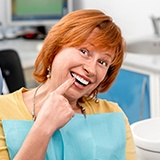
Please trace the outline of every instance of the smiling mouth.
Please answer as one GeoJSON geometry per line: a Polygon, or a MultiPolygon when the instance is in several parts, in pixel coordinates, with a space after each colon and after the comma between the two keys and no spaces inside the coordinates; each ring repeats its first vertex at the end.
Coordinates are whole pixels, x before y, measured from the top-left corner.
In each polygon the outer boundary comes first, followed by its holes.
{"type": "Polygon", "coordinates": [[[71,76],[75,78],[76,79],[76,83],[77,81],[80,85],[87,86],[90,82],[86,80],[78,75],[72,72],[71,71],[71,76]]]}

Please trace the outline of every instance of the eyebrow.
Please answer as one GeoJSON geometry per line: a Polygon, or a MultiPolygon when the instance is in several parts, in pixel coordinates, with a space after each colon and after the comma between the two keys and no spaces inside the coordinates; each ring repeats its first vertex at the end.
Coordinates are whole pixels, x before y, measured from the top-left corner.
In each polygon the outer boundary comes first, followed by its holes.
{"type": "MultiPolygon", "coordinates": [[[[108,53],[109,52],[104,52],[103,56],[104,55],[105,55],[112,59],[113,61],[114,57],[115,56],[111,57],[113,56],[108,53]]],[[[95,44],[91,43],[87,43],[92,46],[96,49],[97,47],[96,48],[95,44]]]]}
{"type": "Polygon", "coordinates": [[[111,58],[113,57],[107,52],[108,53],[104,53],[104,55],[109,56],[111,58]]]}
{"type": "Polygon", "coordinates": [[[112,58],[112,54],[105,53],[104,55],[105,55],[111,59],[111,61],[113,61],[115,57],[115,56],[114,54],[112,58]]]}

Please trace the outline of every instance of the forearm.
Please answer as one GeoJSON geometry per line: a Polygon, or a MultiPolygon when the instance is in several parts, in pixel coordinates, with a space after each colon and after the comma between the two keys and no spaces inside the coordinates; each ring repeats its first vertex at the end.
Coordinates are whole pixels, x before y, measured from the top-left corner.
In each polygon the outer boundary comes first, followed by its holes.
{"type": "Polygon", "coordinates": [[[37,115],[37,118],[32,127],[23,144],[19,151],[15,157],[14,160],[22,160],[26,159],[33,160],[43,160],[45,157],[47,148],[51,137],[56,130],[62,127],[71,120],[75,112],[74,111],[69,103],[69,102],[62,94],[72,85],[75,80],[76,79],[71,78],[62,85],[56,90],[49,94],[49,95],[43,104],[43,105],[37,115]]]}
{"type": "Polygon", "coordinates": [[[35,123],[31,129],[22,146],[17,154],[14,159],[15,160],[22,160],[26,159],[33,160],[39,159],[37,160],[44,160],[46,153],[46,152],[50,138],[52,134],[48,132],[48,131],[45,126],[42,125],[44,124],[39,124],[35,122],[35,123]]]}

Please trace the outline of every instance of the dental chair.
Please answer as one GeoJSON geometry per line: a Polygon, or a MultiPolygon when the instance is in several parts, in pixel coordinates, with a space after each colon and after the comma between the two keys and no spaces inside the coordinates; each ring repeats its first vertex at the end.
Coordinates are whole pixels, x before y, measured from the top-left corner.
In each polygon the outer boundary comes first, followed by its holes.
{"type": "Polygon", "coordinates": [[[26,84],[24,75],[20,59],[18,54],[15,50],[11,49],[3,49],[5,50],[0,50],[0,66],[2,73],[3,78],[6,83],[7,87],[8,87],[9,93],[13,92],[21,88],[22,87],[26,87],[26,84]]]}
{"type": "Polygon", "coordinates": [[[3,82],[2,73],[0,68],[0,94],[2,94],[3,82]]]}

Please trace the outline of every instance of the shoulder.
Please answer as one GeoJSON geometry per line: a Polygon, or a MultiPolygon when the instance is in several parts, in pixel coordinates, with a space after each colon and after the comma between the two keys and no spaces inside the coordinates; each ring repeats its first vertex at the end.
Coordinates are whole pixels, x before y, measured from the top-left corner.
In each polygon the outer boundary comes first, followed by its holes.
{"type": "Polygon", "coordinates": [[[110,101],[108,101],[104,99],[98,99],[97,103],[95,99],[89,99],[89,100],[85,98],[84,99],[84,103],[82,103],[82,106],[84,106],[86,110],[86,113],[89,114],[107,113],[118,113],[118,112],[123,114],[125,124],[128,129],[129,127],[129,123],[128,118],[124,112],[118,104],[118,103],[110,101]]]}
{"type": "Polygon", "coordinates": [[[14,113],[16,113],[20,107],[23,102],[23,99],[22,92],[26,90],[23,88],[20,89],[12,93],[7,94],[3,95],[0,95],[0,105],[1,103],[0,108],[1,112],[0,113],[0,119],[5,119],[14,116],[14,113]]]}
{"type": "Polygon", "coordinates": [[[88,99],[84,98],[84,104],[82,103],[86,109],[87,113],[91,114],[96,113],[100,113],[115,112],[123,112],[122,110],[117,103],[101,99],[97,99],[99,100],[97,101],[94,99],[88,99]]]}
{"type": "Polygon", "coordinates": [[[17,98],[23,97],[22,96],[22,92],[23,92],[27,89],[24,88],[22,88],[12,93],[1,95],[0,96],[0,100],[1,104],[5,103],[9,102],[8,103],[13,101],[17,98]]]}

